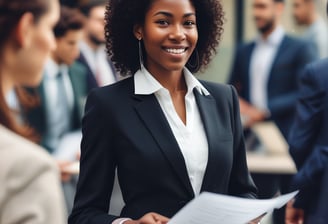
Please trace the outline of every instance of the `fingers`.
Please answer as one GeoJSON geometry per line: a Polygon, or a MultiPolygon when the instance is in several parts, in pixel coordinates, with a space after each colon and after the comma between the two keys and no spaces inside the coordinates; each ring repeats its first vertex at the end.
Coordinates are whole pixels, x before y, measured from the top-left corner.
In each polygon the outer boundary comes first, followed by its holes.
{"type": "Polygon", "coordinates": [[[142,224],[164,224],[168,223],[169,220],[170,219],[157,213],[155,213],[151,212],[153,213],[148,213],[142,217],[142,218],[138,220],[139,222],[137,223],[142,224]]]}

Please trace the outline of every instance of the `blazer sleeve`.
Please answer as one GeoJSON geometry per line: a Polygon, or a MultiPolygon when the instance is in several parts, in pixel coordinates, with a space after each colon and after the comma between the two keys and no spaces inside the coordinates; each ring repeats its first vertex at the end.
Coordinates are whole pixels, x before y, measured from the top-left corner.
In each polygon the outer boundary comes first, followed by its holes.
{"type": "Polygon", "coordinates": [[[232,118],[231,122],[232,126],[234,141],[234,153],[233,164],[229,186],[229,194],[241,197],[250,198],[257,198],[257,189],[250,175],[247,164],[246,155],[246,151],[243,133],[243,130],[240,118],[239,105],[237,92],[233,86],[231,86],[232,118]]]}
{"type": "Polygon", "coordinates": [[[112,146],[113,132],[115,128],[110,120],[110,115],[107,109],[105,115],[105,108],[109,106],[103,102],[106,100],[101,100],[101,94],[96,91],[92,91],[88,97],[86,104],[85,113],[82,123],[82,134],[80,168],[80,174],[73,209],[68,221],[69,224],[108,224],[117,218],[116,216],[108,215],[111,194],[113,186],[115,173],[116,161],[116,157],[112,146]]]}
{"type": "Polygon", "coordinates": [[[295,119],[292,128],[290,132],[288,141],[290,146],[289,150],[291,155],[295,162],[297,167],[300,168],[310,153],[315,140],[318,135],[320,124],[322,120],[323,116],[323,102],[325,95],[325,90],[321,87],[319,78],[318,79],[312,64],[308,65],[300,79],[300,93],[299,98],[297,102],[295,119]]]}
{"type": "MultiPolygon", "coordinates": [[[[15,139],[16,145],[12,144],[9,152],[4,155],[0,152],[2,158],[0,162],[2,165],[0,177],[1,187],[0,194],[0,206],[1,210],[0,223],[4,224],[15,223],[33,224],[37,223],[58,224],[62,224],[66,223],[66,216],[64,200],[60,183],[59,173],[55,163],[52,159],[44,150],[37,147],[27,147],[32,144],[20,140],[21,145],[15,149],[19,140],[15,139]],[[1,178],[4,172],[5,179],[1,178]]],[[[2,150],[4,153],[6,150],[2,150]]]]}
{"type": "MultiPolygon", "coordinates": [[[[310,43],[305,42],[298,40],[298,44],[295,47],[294,53],[291,57],[295,57],[295,62],[291,65],[292,67],[287,75],[294,77],[294,81],[297,82],[300,78],[304,69],[304,66],[316,59],[316,54],[311,47],[310,43]],[[296,74],[289,74],[294,73],[296,74]]],[[[286,94],[283,94],[270,100],[268,103],[268,107],[272,116],[272,117],[284,115],[286,113],[291,111],[294,112],[295,101],[297,100],[299,87],[293,90],[286,94]]],[[[276,72],[280,72],[277,69],[276,72]]]]}

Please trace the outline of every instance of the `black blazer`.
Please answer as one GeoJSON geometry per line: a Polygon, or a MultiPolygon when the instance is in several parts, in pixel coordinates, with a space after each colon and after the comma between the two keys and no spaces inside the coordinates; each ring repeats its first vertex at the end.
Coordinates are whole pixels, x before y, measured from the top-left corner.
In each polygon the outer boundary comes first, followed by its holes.
{"type": "Polygon", "coordinates": [[[297,111],[293,125],[289,137],[290,152],[298,168],[298,172],[294,177],[291,183],[292,190],[300,189],[300,193],[296,200],[295,205],[306,210],[306,215],[312,218],[310,223],[327,223],[328,215],[328,197],[327,193],[328,179],[328,140],[327,136],[328,130],[328,59],[324,59],[319,61],[309,64],[305,69],[300,81],[300,90],[299,99],[297,105],[297,111]],[[326,220],[321,222],[318,220],[326,220]]]}
{"type": "MultiPolygon", "coordinates": [[[[167,121],[155,96],[151,95],[134,95],[134,79],[131,77],[112,85],[92,91],[87,100],[85,115],[83,122],[83,137],[81,145],[82,154],[81,156],[80,173],[74,207],[69,219],[69,224],[109,224],[118,217],[107,214],[114,178],[115,170],[117,166],[119,180],[125,205],[120,216],[136,219],[148,212],[157,212],[165,216],[171,217],[195,196],[188,176],[183,156],[167,121]]],[[[255,197],[256,189],[252,181],[247,168],[244,143],[240,119],[237,95],[232,86],[202,82],[211,95],[207,96],[201,95],[196,89],[194,92],[204,125],[209,145],[209,157],[201,191],[206,191],[243,197],[255,197]]]]}
{"type": "MultiPolygon", "coordinates": [[[[93,88],[98,88],[99,86],[95,77],[95,75],[92,71],[85,57],[81,52],[80,55],[77,61],[85,66],[87,70],[87,89],[89,93],[93,88]]],[[[107,60],[111,68],[114,75],[115,80],[118,80],[118,75],[117,75],[114,67],[110,59],[107,60]]]]}
{"type": "MultiPolygon", "coordinates": [[[[289,36],[285,35],[278,49],[272,65],[268,79],[267,89],[268,105],[271,114],[271,118],[276,124],[286,139],[293,119],[298,90],[297,81],[305,65],[315,59],[316,55],[310,44],[289,36]]],[[[240,96],[249,102],[250,100],[250,66],[252,54],[255,47],[255,41],[244,45],[239,46],[236,52],[235,59],[230,76],[229,83],[235,86],[240,96]]]]}

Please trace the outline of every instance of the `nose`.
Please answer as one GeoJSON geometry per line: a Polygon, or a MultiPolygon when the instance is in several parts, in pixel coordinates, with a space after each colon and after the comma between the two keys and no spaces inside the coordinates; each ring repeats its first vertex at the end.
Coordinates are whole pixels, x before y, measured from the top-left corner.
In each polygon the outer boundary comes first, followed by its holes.
{"type": "Polygon", "coordinates": [[[185,39],[186,37],[185,31],[183,27],[179,24],[174,26],[173,26],[170,33],[169,38],[169,39],[177,41],[181,41],[185,39]]]}

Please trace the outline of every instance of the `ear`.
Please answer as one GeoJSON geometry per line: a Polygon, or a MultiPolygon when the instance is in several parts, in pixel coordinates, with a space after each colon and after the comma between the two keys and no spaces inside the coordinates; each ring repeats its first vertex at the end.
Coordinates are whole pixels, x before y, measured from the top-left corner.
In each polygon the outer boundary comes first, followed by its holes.
{"type": "Polygon", "coordinates": [[[33,14],[28,12],[29,13],[24,13],[20,19],[15,29],[14,30],[14,39],[19,47],[23,47],[28,46],[31,40],[31,34],[33,30],[34,23],[34,19],[33,14]]]}
{"type": "Polygon", "coordinates": [[[141,25],[137,24],[135,26],[134,24],[133,31],[133,32],[135,36],[138,40],[141,40],[143,38],[142,27],[141,25]]]}

